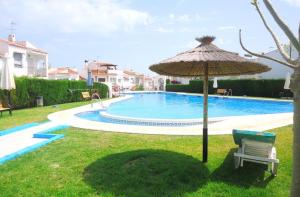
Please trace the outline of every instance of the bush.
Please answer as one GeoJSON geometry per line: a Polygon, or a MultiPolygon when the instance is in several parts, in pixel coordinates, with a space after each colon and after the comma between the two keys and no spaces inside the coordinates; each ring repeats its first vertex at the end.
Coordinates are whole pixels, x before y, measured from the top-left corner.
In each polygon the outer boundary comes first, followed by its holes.
{"type": "MultiPolygon", "coordinates": [[[[58,80],[48,80],[35,78],[19,77],[20,78],[15,78],[16,90],[12,90],[11,93],[12,103],[15,108],[21,108],[32,107],[36,105],[36,96],[43,96],[44,105],[51,105],[72,102],[81,101],[82,99],[81,92],[87,91],[86,81],[80,81],[58,80]]],[[[108,87],[104,84],[99,83],[95,83],[93,88],[97,90],[102,98],[107,98],[108,94],[108,87]]],[[[5,94],[3,90],[0,90],[0,99],[7,99],[5,94]]]]}
{"type": "Polygon", "coordinates": [[[171,84],[171,83],[170,79],[166,79],[166,84],[171,84]]]}
{"type": "MultiPolygon", "coordinates": [[[[245,95],[250,96],[261,97],[265,97],[278,98],[282,96],[291,97],[293,96],[291,90],[284,90],[283,88],[285,81],[284,79],[262,79],[258,80],[252,79],[239,79],[235,80],[218,80],[218,89],[232,89],[233,95],[239,96],[243,96],[245,95]]],[[[166,91],[178,92],[199,93],[203,93],[203,80],[190,80],[189,85],[166,85],[166,91]]],[[[209,94],[213,94],[217,91],[213,87],[213,81],[209,81],[209,94]]]]}
{"type": "Polygon", "coordinates": [[[179,81],[173,80],[172,79],[171,84],[181,84],[181,82],[179,81]]]}
{"type": "Polygon", "coordinates": [[[142,85],[138,85],[135,90],[138,91],[143,91],[144,90],[144,86],[142,85]]]}
{"type": "Polygon", "coordinates": [[[186,84],[168,84],[170,85],[166,85],[166,91],[177,92],[193,92],[191,91],[190,90],[190,85],[186,84]]]}

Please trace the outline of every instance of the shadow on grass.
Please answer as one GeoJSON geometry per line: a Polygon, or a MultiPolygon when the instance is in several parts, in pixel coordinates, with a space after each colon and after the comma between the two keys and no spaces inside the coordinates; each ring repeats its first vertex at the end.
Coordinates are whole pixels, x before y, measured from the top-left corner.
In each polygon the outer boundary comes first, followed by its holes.
{"type": "Polygon", "coordinates": [[[244,162],[244,167],[237,169],[234,168],[234,162],[233,153],[237,151],[237,149],[231,149],[227,155],[225,159],[219,168],[216,169],[210,176],[211,181],[221,182],[225,183],[229,185],[233,185],[245,188],[254,187],[262,187],[262,188],[266,187],[269,182],[273,179],[273,176],[269,173],[265,171],[267,167],[266,165],[253,163],[251,162],[244,162]]]}
{"type": "Polygon", "coordinates": [[[202,162],[190,156],[170,151],[145,149],[145,150],[130,151],[107,156],[96,161],[87,166],[83,174],[84,180],[90,185],[99,193],[109,193],[118,196],[172,196],[180,196],[188,192],[192,192],[198,190],[202,185],[206,183],[209,177],[209,171],[202,162]]]}

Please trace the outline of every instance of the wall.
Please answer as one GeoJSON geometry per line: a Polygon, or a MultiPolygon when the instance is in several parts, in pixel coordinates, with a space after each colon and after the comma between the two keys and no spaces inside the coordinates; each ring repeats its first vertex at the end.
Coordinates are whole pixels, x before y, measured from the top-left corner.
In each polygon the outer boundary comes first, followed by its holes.
{"type": "MultiPolygon", "coordinates": [[[[289,71],[289,73],[293,73],[293,69],[273,61],[263,58],[258,58],[255,60],[266,65],[272,68],[271,70],[265,73],[260,74],[256,75],[258,78],[269,79],[284,79],[289,71]]],[[[264,55],[283,61],[285,61],[282,57],[278,51],[279,50],[274,50],[264,55]]],[[[292,50],[292,57],[294,58],[298,57],[297,56],[296,50],[292,50]]]]}

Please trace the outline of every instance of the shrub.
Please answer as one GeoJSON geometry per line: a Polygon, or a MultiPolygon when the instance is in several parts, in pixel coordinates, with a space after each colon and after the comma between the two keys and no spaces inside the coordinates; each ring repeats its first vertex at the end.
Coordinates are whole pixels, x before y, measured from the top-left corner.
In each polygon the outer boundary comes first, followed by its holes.
{"type": "MultiPolygon", "coordinates": [[[[232,89],[233,95],[240,96],[248,95],[246,96],[265,97],[278,98],[281,96],[292,97],[292,92],[289,90],[284,90],[283,88],[285,80],[283,79],[262,79],[258,80],[252,79],[237,79],[233,80],[218,80],[218,88],[223,89],[232,89]]],[[[185,85],[176,85],[174,84],[170,85],[166,85],[166,91],[178,92],[201,93],[203,93],[203,80],[190,80],[189,84],[185,85]]],[[[217,91],[213,87],[213,81],[209,81],[209,94],[213,94],[217,91]]]]}
{"type": "MultiPolygon", "coordinates": [[[[64,103],[71,102],[82,101],[81,92],[88,90],[85,81],[80,81],[58,80],[49,80],[34,78],[20,77],[15,79],[16,89],[11,91],[12,104],[16,108],[21,108],[32,107],[36,105],[36,96],[43,96],[44,105],[51,105],[64,103]]],[[[108,87],[104,84],[98,83],[94,83],[93,89],[97,90],[102,98],[107,98],[108,94],[108,87]]],[[[5,94],[3,90],[0,90],[0,99],[7,99],[5,94]]]]}
{"type": "Polygon", "coordinates": [[[166,79],[166,84],[171,84],[171,83],[170,79],[166,79]]]}
{"type": "Polygon", "coordinates": [[[138,85],[136,88],[137,91],[143,91],[144,90],[144,86],[142,85],[138,85]]]}
{"type": "Polygon", "coordinates": [[[172,79],[171,84],[181,84],[181,82],[179,81],[173,80],[172,79]]]}

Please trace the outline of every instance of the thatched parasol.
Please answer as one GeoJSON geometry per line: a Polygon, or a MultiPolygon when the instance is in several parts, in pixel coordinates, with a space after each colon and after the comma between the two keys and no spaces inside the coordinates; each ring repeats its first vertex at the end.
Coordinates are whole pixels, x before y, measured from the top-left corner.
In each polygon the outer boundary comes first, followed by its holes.
{"type": "Polygon", "coordinates": [[[204,77],[203,90],[204,95],[203,100],[204,107],[203,108],[203,162],[207,162],[208,128],[208,84],[208,76],[223,76],[246,75],[255,74],[265,72],[270,70],[270,68],[262,64],[252,61],[246,59],[240,56],[236,53],[231,52],[223,50],[212,44],[215,38],[211,36],[205,36],[200,38],[196,38],[201,44],[195,48],[182,53],[177,54],[175,57],[169,58],[151,66],[149,69],[161,75],[183,77],[202,76],[204,77]]]}
{"type": "Polygon", "coordinates": [[[13,67],[12,62],[12,58],[8,56],[8,54],[5,55],[6,59],[6,60],[3,66],[0,81],[0,89],[5,90],[7,90],[8,98],[8,105],[10,106],[12,105],[11,100],[11,90],[15,89],[16,88],[13,71],[12,69],[13,67]]]}

